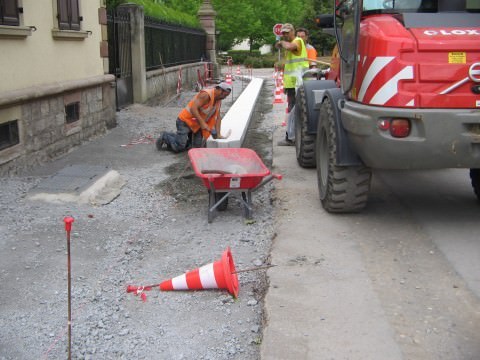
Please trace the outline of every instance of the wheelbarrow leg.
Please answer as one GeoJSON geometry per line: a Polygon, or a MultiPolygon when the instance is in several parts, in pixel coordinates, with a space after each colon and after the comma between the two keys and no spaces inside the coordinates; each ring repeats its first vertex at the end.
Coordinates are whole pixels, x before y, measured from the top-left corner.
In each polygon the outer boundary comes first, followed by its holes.
{"type": "Polygon", "coordinates": [[[211,223],[219,210],[221,211],[225,210],[228,204],[228,198],[231,192],[216,192],[214,185],[211,181],[210,183],[210,188],[208,191],[209,195],[208,218],[208,222],[211,223]]]}
{"type": "Polygon", "coordinates": [[[209,197],[208,216],[208,223],[210,223],[212,222],[216,212],[215,203],[215,192],[213,189],[209,189],[209,197]]]}
{"type": "Polygon", "coordinates": [[[242,192],[242,196],[244,212],[244,215],[246,219],[251,220],[252,218],[252,196],[251,191],[249,188],[246,192],[242,192]]]}

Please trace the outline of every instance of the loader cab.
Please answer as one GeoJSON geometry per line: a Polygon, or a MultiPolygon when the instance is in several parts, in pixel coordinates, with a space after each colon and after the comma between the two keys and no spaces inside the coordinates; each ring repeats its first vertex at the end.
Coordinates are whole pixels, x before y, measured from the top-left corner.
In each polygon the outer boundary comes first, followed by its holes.
{"type": "Polygon", "coordinates": [[[323,14],[316,17],[317,26],[323,29],[324,33],[334,36],[336,38],[335,57],[332,56],[332,73],[335,78],[330,80],[340,81],[340,86],[344,94],[347,94],[353,86],[357,59],[358,45],[358,36],[362,2],[361,0],[336,0],[334,15],[327,14],[323,14]]]}
{"type": "MultiPolygon", "coordinates": [[[[334,15],[320,15],[316,17],[317,26],[323,29],[325,33],[335,36],[338,52],[338,80],[343,93],[347,98],[356,97],[351,91],[355,92],[355,80],[359,56],[359,41],[360,23],[364,18],[379,15],[388,15],[395,18],[407,28],[413,28],[428,25],[437,27],[447,23],[451,26],[477,26],[478,17],[472,13],[480,13],[480,0],[359,0],[335,0],[335,6],[334,15]]],[[[332,59],[332,67],[335,67],[335,59],[332,59]]]]}

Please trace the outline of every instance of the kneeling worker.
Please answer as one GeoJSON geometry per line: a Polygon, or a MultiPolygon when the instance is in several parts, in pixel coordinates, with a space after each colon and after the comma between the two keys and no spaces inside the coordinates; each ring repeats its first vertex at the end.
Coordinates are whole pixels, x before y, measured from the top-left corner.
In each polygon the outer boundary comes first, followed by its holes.
{"type": "Polygon", "coordinates": [[[176,126],[177,130],[176,134],[169,132],[162,132],[160,137],[156,141],[156,146],[158,150],[162,149],[164,144],[175,153],[187,150],[187,144],[190,137],[192,147],[201,147],[205,145],[206,141],[211,134],[214,139],[226,138],[221,135],[221,118],[220,114],[221,100],[225,99],[231,92],[232,88],[229,84],[222,82],[213,88],[205,89],[196,94],[184,109],[180,112],[176,121],[176,126]]]}

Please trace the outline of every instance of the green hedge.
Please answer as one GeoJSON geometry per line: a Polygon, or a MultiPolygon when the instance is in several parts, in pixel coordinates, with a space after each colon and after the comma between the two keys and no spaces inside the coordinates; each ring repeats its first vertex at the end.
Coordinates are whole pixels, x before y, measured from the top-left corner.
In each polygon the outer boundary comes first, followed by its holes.
{"type": "Polygon", "coordinates": [[[242,64],[244,63],[246,58],[249,57],[257,57],[261,56],[260,51],[258,50],[251,50],[253,51],[245,50],[230,50],[227,52],[228,56],[231,56],[234,64],[242,64]]]}
{"type": "Polygon", "coordinates": [[[242,64],[246,66],[250,66],[254,68],[265,68],[274,67],[275,59],[275,55],[267,54],[262,56],[259,50],[251,50],[253,51],[245,50],[231,50],[226,53],[232,57],[233,63],[235,65],[242,64]]]}
{"type": "Polygon", "coordinates": [[[275,63],[275,57],[274,57],[270,55],[261,55],[263,56],[255,57],[247,57],[245,60],[243,64],[246,66],[250,66],[254,68],[273,68],[275,63]]]}
{"type": "Polygon", "coordinates": [[[163,21],[173,24],[177,24],[189,27],[201,29],[198,17],[186,14],[161,4],[154,3],[150,0],[107,0],[107,8],[111,9],[121,4],[126,3],[134,3],[138,5],[143,6],[145,15],[150,16],[163,21]]]}

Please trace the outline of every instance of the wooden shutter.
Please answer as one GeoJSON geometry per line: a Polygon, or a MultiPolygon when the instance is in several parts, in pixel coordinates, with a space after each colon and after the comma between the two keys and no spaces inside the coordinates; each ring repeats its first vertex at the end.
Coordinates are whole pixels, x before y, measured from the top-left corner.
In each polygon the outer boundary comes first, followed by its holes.
{"type": "Polygon", "coordinates": [[[58,17],[59,27],[60,30],[80,30],[81,26],[80,27],[79,4],[79,0],[57,0],[58,17]]]}
{"type": "Polygon", "coordinates": [[[68,6],[69,0],[57,0],[57,7],[58,15],[57,13],[58,22],[58,26],[60,30],[70,30],[70,26],[69,15],[68,6]]]}
{"type": "Polygon", "coordinates": [[[80,30],[80,26],[79,5],[79,0],[69,0],[71,18],[70,25],[70,29],[73,30],[80,30]]]}
{"type": "Polygon", "coordinates": [[[5,25],[16,26],[20,25],[19,19],[18,2],[17,0],[0,0],[0,24],[5,25]]]}

